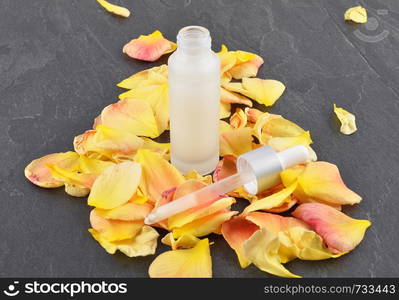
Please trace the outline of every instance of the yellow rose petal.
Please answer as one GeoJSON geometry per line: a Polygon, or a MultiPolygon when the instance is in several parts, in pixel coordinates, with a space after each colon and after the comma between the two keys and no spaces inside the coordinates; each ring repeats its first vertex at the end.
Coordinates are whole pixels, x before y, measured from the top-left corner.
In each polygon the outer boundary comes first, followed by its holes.
{"type": "Polygon", "coordinates": [[[162,238],[161,242],[169,246],[174,250],[181,249],[181,248],[185,249],[194,247],[198,242],[200,240],[194,236],[190,235],[184,235],[176,239],[174,237],[172,232],[170,232],[162,238]]]}
{"type": "Polygon", "coordinates": [[[366,23],[367,21],[367,13],[366,9],[361,6],[357,6],[355,7],[350,8],[345,12],[344,17],[345,20],[350,20],[356,23],[366,23]]]}
{"type": "Polygon", "coordinates": [[[114,241],[119,241],[133,238],[140,231],[144,224],[142,220],[140,221],[127,221],[106,219],[101,216],[94,208],[90,214],[90,222],[93,229],[100,233],[104,238],[111,242],[114,241]]]}
{"type": "Polygon", "coordinates": [[[243,127],[245,128],[240,128],[234,129],[230,131],[225,132],[220,135],[220,155],[222,156],[229,155],[233,155],[237,157],[242,154],[248,152],[252,150],[252,139],[253,141],[252,133],[252,129],[247,127],[243,127]]]}
{"type": "Polygon", "coordinates": [[[253,211],[260,210],[270,209],[281,206],[284,202],[291,200],[290,196],[294,191],[295,190],[297,185],[295,181],[293,184],[292,184],[288,187],[280,191],[262,199],[260,199],[251,203],[250,205],[245,208],[243,214],[246,214],[253,211]]]}
{"type": "Polygon", "coordinates": [[[334,112],[338,118],[341,123],[340,132],[344,134],[349,135],[353,133],[358,130],[357,129],[355,119],[355,115],[342,108],[338,107],[334,103],[334,112]]]}
{"type": "Polygon", "coordinates": [[[279,81],[275,80],[264,79],[254,78],[243,78],[242,82],[242,86],[247,92],[246,96],[250,95],[249,97],[256,101],[260,104],[264,104],[266,106],[270,106],[274,104],[280,97],[283,93],[285,89],[285,85],[279,81]]]}
{"type": "Polygon", "coordinates": [[[282,277],[289,277],[296,278],[301,277],[294,274],[287,270],[281,263],[279,254],[280,242],[277,234],[271,232],[264,228],[262,228],[254,233],[251,237],[246,240],[243,245],[245,258],[247,258],[255,265],[261,270],[271,274],[276,275],[282,277]]]}
{"type": "Polygon", "coordinates": [[[130,16],[130,11],[126,8],[113,4],[110,3],[104,0],[97,0],[97,1],[103,8],[109,12],[126,18],[130,16]]]}
{"type": "Polygon", "coordinates": [[[122,163],[113,165],[109,167],[97,178],[92,187],[92,189],[88,199],[88,205],[97,207],[103,209],[111,209],[126,203],[135,193],[140,182],[141,172],[141,168],[139,164],[133,162],[127,161],[122,163]]]}
{"type": "Polygon", "coordinates": [[[79,162],[79,155],[74,152],[70,151],[63,153],[58,153],[50,154],[34,160],[28,165],[26,167],[24,171],[25,177],[34,184],[41,187],[48,188],[54,188],[59,187],[64,185],[64,181],[56,179],[52,176],[51,171],[46,164],[53,164],[65,169],[72,170],[77,170],[79,162]]]}
{"type": "Polygon", "coordinates": [[[149,276],[152,278],[212,278],[212,263],[211,259],[208,239],[203,239],[196,244],[196,246],[190,249],[173,250],[162,253],[152,262],[149,268],[149,276]]]}
{"type": "Polygon", "coordinates": [[[145,256],[154,254],[156,249],[157,243],[157,239],[159,235],[156,230],[149,226],[144,225],[138,234],[133,238],[119,241],[115,241],[111,242],[105,238],[100,233],[93,229],[89,229],[89,231],[95,240],[110,254],[114,254],[118,250],[120,251],[129,257],[145,256]]]}

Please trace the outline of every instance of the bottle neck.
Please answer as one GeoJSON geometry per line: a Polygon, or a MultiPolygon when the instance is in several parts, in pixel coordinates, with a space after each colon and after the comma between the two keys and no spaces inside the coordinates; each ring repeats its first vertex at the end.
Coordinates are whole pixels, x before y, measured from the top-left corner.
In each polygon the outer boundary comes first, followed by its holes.
{"type": "Polygon", "coordinates": [[[177,36],[178,52],[187,55],[201,55],[207,53],[211,50],[211,39],[209,31],[205,28],[200,26],[188,26],[183,28],[179,31],[177,36]]]}

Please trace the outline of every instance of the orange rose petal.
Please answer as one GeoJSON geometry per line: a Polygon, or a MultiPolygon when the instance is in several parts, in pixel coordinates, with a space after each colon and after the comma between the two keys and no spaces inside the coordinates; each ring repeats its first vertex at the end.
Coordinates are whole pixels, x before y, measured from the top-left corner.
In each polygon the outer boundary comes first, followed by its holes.
{"type": "Polygon", "coordinates": [[[237,108],[235,113],[230,117],[230,125],[234,128],[241,128],[246,127],[248,120],[247,121],[247,116],[244,111],[240,108],[237,108]]]}
{"type": "Polygon", "coordinates": [[[225,155],[219,162],[214,171],[213,176],[214,181],[216,182],[232,175],[236,173],[237,173],[236,163],[237,159],[236,156],[232,155],[225,155]]]}
{"type": "Polygon", "coordinates": [[[135,237],[137,233],[141,230],[144,224],[142,220],[138,221],[126,221],[106,219],[101,216],[94,208],[90,214],[90,222],[92,227],[100,234],[106,239],[111,242],[114,241],[119,241],[135,237]]]}
{"type": "Polygon", "coordinates": [[[123,47],[123,53],[125,53],[129,56],[135,59],[153,62],[160,58],[163,55],[172,52],[178,48],[176,44],[164,38],[162,34],[158,29],[152,33],[148,35],[140,35],[139,38],[132,40],[123,47]]]}
{"type": "Polygon", "coordinates": [[[246,109],[245,107],[245,114],[247,115],[248,121],[252,123],[256,123],[258,119],[263,113],[263,112],[257,109],[247,107],[246,109]]]}
{"type": "MultiPolygon", "coordinates": [[[[255,77],[257,74],[260,67],[264,62],[264,60],[259,56],[255,54],[254,54],[251,60],[238,64],[233,67],[229,70],[230,75],[231,74],[234,79],[241,79],[247,77],[255,77]]],[[[243,51],[236,51],[238,52],[242,52],[246,53],[243,51]]]]}
{"type": "Polygon", "coordinates": [[[28,165],[26,167],[24,171],[25,177],[34,184],[41,187],[48,188],[54,188],[59,187],[64,185],[64,181],[58,180],[53,177],[50,170],[46,164],[51,164],[56,165],[62,168],[70,170],[77,170],[79,162],[79,155],[74,152],[70,151],[63,153],[58,153],[50,154],[34,160],[28,165]]]}
{"type": "Polygon", "coordinates": [[[309,224],[323,239],[333,253],[340,253],[353,250],[363,239],[366,230],[371,224],[371,222],[367,220],[362,220],[354,219],[335,209],[327,205],[316,203],[306,203],[301,205],[291,214],[309,224]]]}
{"type": "Polygon", "coordinates": [[[163,192],[170,189],[181,185],[185,180],[184,176],[171,164],[167,161],[159,154],[146,149],[139,149],[134,159],[137,162],[141,164],[142,169],[142,173],[140,185],[140,188],[144,195],[148,198],[150,202],[155,203],[160,199],[163,192]]]}
{"type": "Polygon", "coordinates": [[[304,222],[296,218],[292,217],[286,217],[275,214],[268,213],[262,212],[251,212],[244,218],[262,228],[266,228],[269,232],[277,233],[281,231],[285,231],[293,227],[301,227],[307,229],[311,227],[304,222]]]}
{"type": "Polygon", "coordinates": [[[245,268],[251,263],[244,255],[243,243],[256,231],[260,228],[257,225],[249,221],[242,217],[235,217],[222,224],[221,231],[224,238],[232,249],[236,252],[239,262],[242,268],[245,268]]]}

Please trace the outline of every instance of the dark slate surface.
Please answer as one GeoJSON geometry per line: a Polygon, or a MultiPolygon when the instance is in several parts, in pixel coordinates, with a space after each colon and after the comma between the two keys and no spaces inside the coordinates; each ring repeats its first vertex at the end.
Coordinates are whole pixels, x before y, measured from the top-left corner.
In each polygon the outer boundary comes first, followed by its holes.
{"type": "MultiPolygon", "coordinates": [[[[204,25],[211,30],[215,50],[223,43],[234,49],[253,51],[266,58],[260,76],[282,80],[288,89],[282,98],[271,110],[275,113],[280,113],[311,131],[318,158],[338,164],[347,184],[365,198],[359,206],[344,208],[351,216],[370,219],[373,223],[361,245],[353,252],[339,259],[319,262],[295,261],[287,265],[290,270],[308,277],[347,276],[367,277],[399,275],[398,238],[399,112],[399,4],[397,0],[361,1],[371,17],[368,25],[349,24],[342,20],[346,8],[356,5],[359,1],[326,1],[295,0],[275,1],[189,0],[115,1],[129,7],[133,13],[129,19],[122,19],[106,13],[95,1],[43,1],[1,0],[0,5],[0,181],[1,200],[0,219],[0,276],[71,276],[144,277],[153,257],[129,259],[121,255],[109,255],[87,234],[89,209],[84,200],[69,197],[61,190],[40,189],[27,182],[23,175],[24,166],[33,159],[48,153],[72,149],[72,138],[91,126],[92,120],[105,105],[115,102],[120,90],[114,85],[126,76],[153,65],[128,59],[121,52],[121,47],[131,38],[159,29],[172,40],[180,27],[193,24],[204,25]],[[341,135],[332,113],[333,101],[356,114],[359,131],[352,136],[341,135]]],[[[214,277],[265,277],[269,276],[253,267],[241,270],[231,249],[219,237],[214,237],[215,244],[212,248],[214,277]]]]}

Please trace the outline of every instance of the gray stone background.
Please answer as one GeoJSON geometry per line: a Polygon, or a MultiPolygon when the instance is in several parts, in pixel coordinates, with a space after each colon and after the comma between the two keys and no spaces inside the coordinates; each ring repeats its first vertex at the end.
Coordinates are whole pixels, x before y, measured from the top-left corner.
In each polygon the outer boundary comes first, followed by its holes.
{"type": "MultiPolygon", "coordinates": [[[[67,196],[62,189],[52,190],[40,189],[27,182],[23,175],[24,166],[33,159],[49,153],[72,149],[73,137],[91,127],[93,119],[103,107],[116,101],[121,90],[114,85],[120,80],[138,71],[166,61],[166,57],[154,64],[135,61],[122,54],[121,47],[131,39],[159,28],[172,41],[180,27],[194,24],[203,25],[211,31],[215,51],[224,43],[232,49],[252,50],[266,59],[259,76],[281,80],[288,89],[271,111],[282,115],[311,131],[318,158],[338,164],[346,184],[364,197],[360,205],[344,208],[353,217],[370,219],[373,223],[361,245],[351,253],[339,259],[316,262],[294,260],[286,266],[293,272],[308,277],[346,276],[367,277],[399,275],[398,241],[399,109],[399,2],[395,0],[374,1],[336,0],[263,0],[251,1],[215,0],[211,1],[189,0],[114,0],[131,9],[132,15],[127,19],[118,18],[106,12],[94,1],[52,0],[0,0],[0,218],[0,276],[18,276],[145,277],[153,256],[131,259],[119,254],[110,256],[87,234],[89,209],[85,200],[67,196]],[[355,113],[359,130],[352,136],[341,135],[332,113],[333,102],[355,113]],[[343,14],[346,9],[359,3],[367,7],[370,22],[365,26],[343,22],[343,14]]],[[[265,277],[269,276],[252,266],[244,270],[240,269],[234,253],[220,237],[211,236],[214,277],[265,277]]],[[[160,245],[157,252],[163,251],[167,248],[160,245]]]]}

